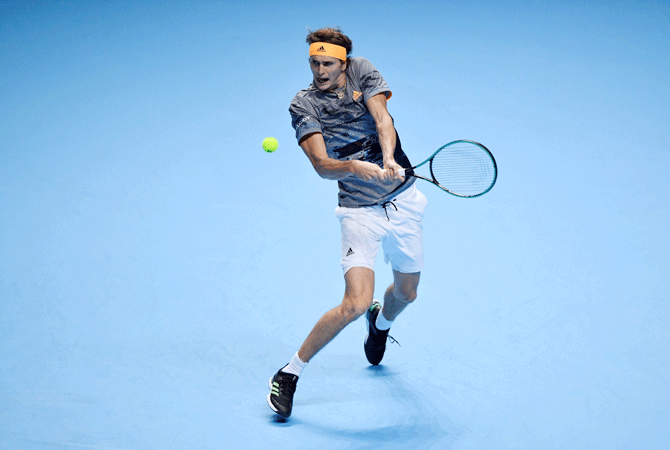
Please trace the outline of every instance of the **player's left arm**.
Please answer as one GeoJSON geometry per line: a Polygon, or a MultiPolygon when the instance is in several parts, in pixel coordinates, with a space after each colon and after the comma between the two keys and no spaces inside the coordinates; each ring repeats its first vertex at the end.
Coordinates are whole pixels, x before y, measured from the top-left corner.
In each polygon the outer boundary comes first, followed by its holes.
{"type": "Polygon", "coordinates": [[[392,119],[387,109],[387,100],[386,93],[380,93],[370,98],[366,101],[366,105],[375,122],[383,155],[384,170],[387,172],[387,179],[403,179],[400,174],[401,166],[395,161],[394,156],[396,145],[396,134],[392,119]]]}

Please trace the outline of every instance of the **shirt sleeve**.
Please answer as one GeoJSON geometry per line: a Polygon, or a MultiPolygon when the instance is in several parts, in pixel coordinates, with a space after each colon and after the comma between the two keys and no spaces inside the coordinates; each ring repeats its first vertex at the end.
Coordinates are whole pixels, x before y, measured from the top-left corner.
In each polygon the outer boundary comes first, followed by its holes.
{"type": "Polygon", "coordinates": [[[317,132],[323,133],[321,123],[317,118],[314,110],[310,103],[305,99],[301,92],[295,96],[290,105],[289,110],[291,117],[293,127],[296,133],[296,138],[298,142],[307,135],[317,132]]]}
{"type": "Polygon", "coordinates": [[[365,101],[374,96],[381,93],[385,93],[388,100],[392,96],[392,92],[384,79],[371,62],[364,58],[358,57],[360,58],[354,58],[352,68],[354,68],[362,90],[365,101]]]}

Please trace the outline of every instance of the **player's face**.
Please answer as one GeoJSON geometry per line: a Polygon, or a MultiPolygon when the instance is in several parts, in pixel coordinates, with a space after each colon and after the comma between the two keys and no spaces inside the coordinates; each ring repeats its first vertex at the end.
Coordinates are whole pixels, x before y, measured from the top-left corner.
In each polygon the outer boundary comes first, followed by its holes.
{"type": "Polygon", "coordinates": [[[315,55],[310,57],[309,61],[313,76],[315,86],[322,91],[332,91],[345,85],[346,79],[345,71],[346,67],[346,63],[334,57],[315,55]]]}

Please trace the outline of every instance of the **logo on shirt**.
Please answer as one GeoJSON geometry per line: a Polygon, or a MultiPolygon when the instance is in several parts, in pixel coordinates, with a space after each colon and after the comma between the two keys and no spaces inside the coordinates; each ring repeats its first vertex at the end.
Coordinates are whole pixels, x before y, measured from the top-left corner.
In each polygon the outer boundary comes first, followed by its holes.
{"type": "Polygon", "coordinates": [[[354,90],[353,93],[353,97],[354,101],[356,101],[361,97],[362,93],[354,90]]]}

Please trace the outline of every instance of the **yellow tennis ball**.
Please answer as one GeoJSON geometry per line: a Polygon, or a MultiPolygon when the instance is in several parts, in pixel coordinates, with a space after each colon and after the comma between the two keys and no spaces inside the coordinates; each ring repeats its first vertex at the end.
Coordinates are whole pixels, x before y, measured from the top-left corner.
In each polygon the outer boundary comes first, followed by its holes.
{"type": "Polygon", "coordinates": [[[263,140],[262,145],[263,148],[266,152],[271,153],[275,151],[278,147],[278,140],[273,137],[268,137],[263,140]]]}

